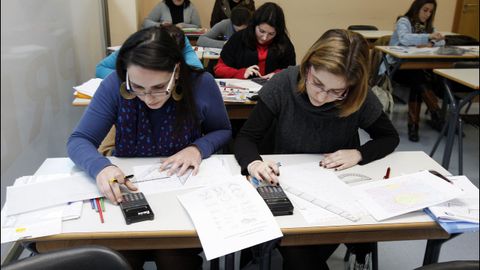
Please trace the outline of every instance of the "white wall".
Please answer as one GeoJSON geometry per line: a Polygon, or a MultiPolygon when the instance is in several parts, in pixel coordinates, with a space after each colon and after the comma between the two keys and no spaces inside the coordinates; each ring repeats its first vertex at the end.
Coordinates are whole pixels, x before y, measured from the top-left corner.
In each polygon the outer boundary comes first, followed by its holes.
{"type": "MultiPolygon", "coordinates": [[[[31,175],[47,157],[66,156],[65,144],[68,137],[83,112],[83,108],[75,108],[71,106],[72,96],[72,87],[94,76],[95,65],[104,55],[100,5],[99,0],[1,0],[1,200],[2,208],[5,201],[6,186],[11,185],[16,178],[23,175],[31,175]]],[[[2,245],[2,259],[4,256],[6,246],[2,245]]]]}

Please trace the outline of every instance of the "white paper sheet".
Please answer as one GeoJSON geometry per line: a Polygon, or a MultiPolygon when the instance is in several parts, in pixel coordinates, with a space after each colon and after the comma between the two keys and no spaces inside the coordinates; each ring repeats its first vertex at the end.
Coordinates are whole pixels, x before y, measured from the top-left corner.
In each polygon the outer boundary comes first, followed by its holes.
{"type": "Polygon", "coordinates": [[[455,199],[433,206],[429,207],[430,211],[437,217],[444,221],[452,220],[453,221],[464,221],[476,223],[479,223],[479,189],[465,176],[457,176],[453,177],[448,177],[456,186],[463,190],[462,195],[455,199]]]}
{"type": "Polygon", "coordinates": [[[58,234],[62,232],[62,215],[65,207],[64,205],[17,215],[11,216],[7,216],[7,202],[1,211],[2,226],[1,224],[1,244],[22,239],[39,237],[58,234]]]}
{"type": "MultiPolygon", "coordinates": [[[[341,180],[331,171],[318,166],[318,162],[311,162],[303,164],[290,166],[284,164],[280,169],[281,172],[279,180],[281,185],[285,191],[324,209],[325,210],[337,215],[338,218],[345,218],[354,222],[358,221],[363,216],[367,214],[356,201],[355,196],[351,188],[341,180]]],[[[308,212],[301,210],[300,211],[307,220],[314,220],[322,217],[312,217],[312,211],[308,212]]],[[[316,214],[321,214],[321,211],[316,214]]]]}
{"type": "Polygon", "coordinates": [[[198,234],[207,259],[209,260],[249,247],[274,239],[281,237],[282,235],[281,231],[271,212],[258,193],[245,179],[243,176],[235,176],[213,185],[185,194],[179,195],[178,198],[189,214],[194,224],[198,234]]]}
{"type": "Polygon", "coordinates": [[[20,185],[8,186],[6,195],[9,206],[6,214],[9,216],[27,212],[76,201],[80,201],[103,196],[99,191],[95,183],[92,179],[81,174],[77,174],[65,177],[64,176],[44,181],[40,178],[52,178],[48,175],[44,175],[34,176],[38,179],[32,183],[20,185]]]}
{"type": "Polygon", "coordinates": [[[220,181],[226,176],[230,176],[231,174],[227,167],[226,162],[222,159],[215,157],[210,157],[210,158],[202,160],[198,173],[196,176],[191,175],[191,170],[179,178],[177,175],[167,176],[166,171],[160,172],[159,170],[160,163],[151,164],[149,165],[135,166],[134,169],[135,178],[131,181],[145,194],[152,194],[176,190],[205,186],[215,182],[220,181]]]}
{"type": "Polygon", "coordinates": [[[102,79],[98,78],[94,78],[78,86],[75,86],[72,88],[80,93],[93,97],[100,84],[102,81],[102,79]]]}
{"type": "Polygon", "coordinates": [[[358,197],[360,202],[375,219],[379,221],[421,209],[453,199],[459,196],[462,192],[459,188],[426,171],[401,176],[388,179],[384,181],[377,181],[352,187],[358,197]]]}

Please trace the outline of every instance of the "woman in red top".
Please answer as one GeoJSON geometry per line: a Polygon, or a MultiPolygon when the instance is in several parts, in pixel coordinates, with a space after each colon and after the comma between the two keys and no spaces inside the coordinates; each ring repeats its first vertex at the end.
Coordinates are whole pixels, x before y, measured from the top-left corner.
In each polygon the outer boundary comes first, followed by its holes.
{"type": "Polygon", "coordinates": [[[274,74],[291,65],[295,65],[295,51],[293,45],[288,37],[283,10],[276,3],[267,2],[258,8],[255,12],[247,28],[235,33],[228,41],[223,48],[218,63],[214,68],[215,76],[221,78],[231,78],[246,79],[254,77],[260,77],[270,79],[274,74]]]}

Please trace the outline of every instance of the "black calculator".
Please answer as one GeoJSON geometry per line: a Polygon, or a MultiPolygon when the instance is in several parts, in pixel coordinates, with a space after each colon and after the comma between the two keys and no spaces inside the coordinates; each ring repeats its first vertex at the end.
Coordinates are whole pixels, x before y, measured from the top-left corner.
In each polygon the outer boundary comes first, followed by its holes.
{"type": "Polygon", "coordinates": [[[293,214],[293,210],[294,208],[291,202],[286,195],[280,185],[276,186],[265,186],[257,187],[257,190],[266,203],[269,208],[274,216],[291,215],[293,214]]]}
{"type": "Polygon", "coordinates": [[[134,223],[143,221],[148,220],[154,220],[154,214],[149,205],[143,193],[141,191],[136,193],[128,193],[122,194],[123,201],[119,203],[127,225],[134,223]]]}

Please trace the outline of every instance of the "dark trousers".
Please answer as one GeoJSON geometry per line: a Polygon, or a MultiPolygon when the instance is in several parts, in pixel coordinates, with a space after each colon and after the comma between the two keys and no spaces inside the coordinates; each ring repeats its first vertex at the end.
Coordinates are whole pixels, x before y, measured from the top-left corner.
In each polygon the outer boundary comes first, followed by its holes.
{"type": "Polygon", "coordinates": [[[153,250],[135,250],[119,251],[127,260],[134,270],[143,269],[144,262],[152,260],[155,262],[157,269],[165,269],[188,270],[196,270],[201,269],[203,260],[198,254],[203,250],[199,248],[192,249],[175,249],[153,250]]]}
{"type": "Polygon", "coordinates": [[[408,85],[410,89],[409,99],[408,106],[408,123],[411,124],[418,125],[420,117],[421,104],[423,100],[431,113],[439,114],[440,109],[438,103],[438,99],[434,92],[432,88],[432,84],[428,77],[428,73],[423,70],[398,70],[394,76],[394,80],[402,84],[408,85]]]}
{"type": "Polygon", "coordinates": [[[323,245],[301,246],[286,246],[280,247],[280,251],[282,255],[283,259],[283,270],[298,270],[307,269],[328,270],[329,268],[326,262],[328,259],[334,252],[339,245],[340,244],[331,244],[329,245],[323,245]]]}

